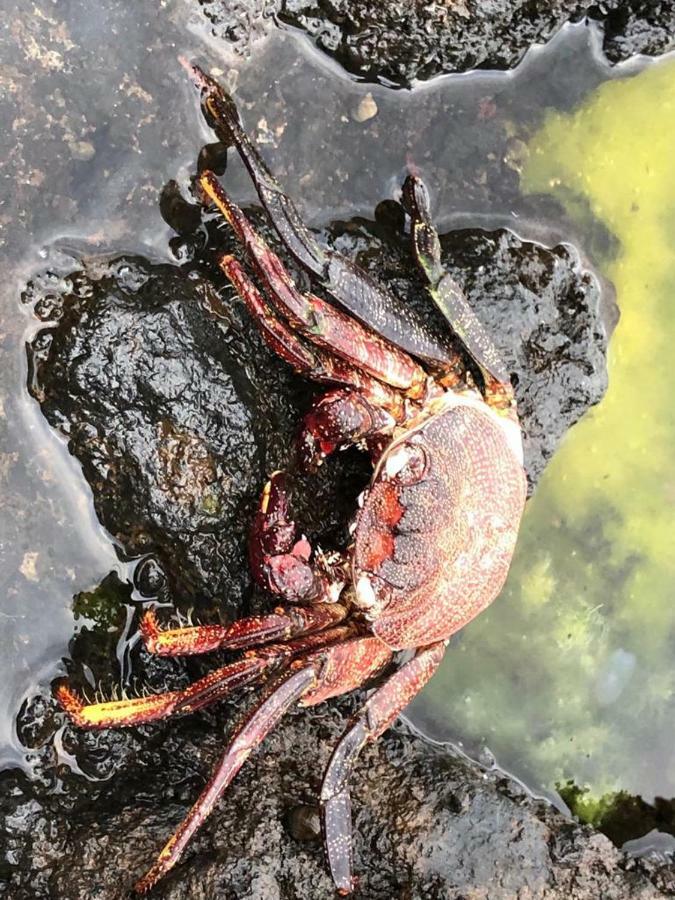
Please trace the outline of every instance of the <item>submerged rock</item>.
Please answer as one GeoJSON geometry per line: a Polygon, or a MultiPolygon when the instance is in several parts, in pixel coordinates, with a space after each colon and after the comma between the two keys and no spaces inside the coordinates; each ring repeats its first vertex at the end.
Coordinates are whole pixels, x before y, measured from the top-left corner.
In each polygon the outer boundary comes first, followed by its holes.
{"type": "Polygon", "coordinates": [[[454,4],[435,0],[423,3],[413,0],[331,0],[251,0],[243,4],[238,0],[200,0],[216,35],[243,49],[251,35],[262,34],[274,15],[283,23],[306,30],[320,48],[334,57],[350,72],[368,79],[409,86],[412,82],[445,73],[480,68],[513,68],[532,45],[544,43],[567,21],[579,21],[584,15],[605,25],[603,48],[611,62],[618,62],[638,53],[657,54],[673,48],[675,31],[675,3],[616,0],[596,4],[574,0],[553,0],[546,2],[496,0],[463,0],[454,4]]]}

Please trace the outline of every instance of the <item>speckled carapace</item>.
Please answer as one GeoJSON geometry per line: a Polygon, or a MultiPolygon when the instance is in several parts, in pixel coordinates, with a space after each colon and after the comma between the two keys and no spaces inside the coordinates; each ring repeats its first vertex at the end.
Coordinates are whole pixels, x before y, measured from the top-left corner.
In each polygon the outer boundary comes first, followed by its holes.
{"type": "Polygon", "coordinates": [[[486,331],[467,304],[460,287],[442,268],[439,239],[430,219],[428,193],[417,174],[408,175],[401,199],[409,220],[413,253],[428,284],[430,297],[449,322],[448,334],[439,336],[351,261],[319,245],[241,127],[233,100],[198,67],[184,63],[200,90],[203,113],[220,140],[237,148],[285,248],[335,304],[298,289],[280,260],[208,170],[196,179],[200,198],[225,218],[239,240],[257,283],[234,255],[218,261],[270,347],[301,374],[331,387],[313,403],[299,431],[299,464],[311,471],[337,449],[356,444],[370,454],[375,469],[353,524],[351,545],[342,552],[315,551],[290,518],[285,475],[276,471],[265,485],[251,533],[249,556],[255,580],[282,603],[272,613],[231,623],[162,630],[153,611],[145,614],[139,629],[149,652],[172,657],[221,649],[243,651],[238,658],[184,689],[153,696],[86,705],[64,684],[56,694],[73,721],[83,728],[129,726],[197,710],[254,681],[268,679],[261,698],[236,729],[205,790],[135,889],[146,892],[176,863],[189,840],[253,750],[293,704],[313,705],[361,686],[376,675],[392,669],[345,732],[329,763],[320,793],[328,863],[338,892],[348,894],[353,888],[349,775],[363,744],[379,737],[437,670],[449,639],[495,599],[504,584],[514,549],[526,495],[520,430],[509,375],[486,331]]]}

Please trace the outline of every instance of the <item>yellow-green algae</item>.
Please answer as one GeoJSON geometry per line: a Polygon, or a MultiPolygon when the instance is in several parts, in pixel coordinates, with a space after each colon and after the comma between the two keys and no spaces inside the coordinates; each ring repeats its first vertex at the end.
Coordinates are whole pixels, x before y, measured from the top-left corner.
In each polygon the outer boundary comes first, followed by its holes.
{"type": "Polygon", "coordinates": [[[501,762],[534,783],[549,789],[570,779],[586,791],[580,810],[589,819],[601,817],[607,794],[622,790],[652,799],[654,795],[675,796],[675,468],[675,401],[671,368],[675,363],[675,65],[667,59],[631,77],[607,81],[572,115],[551,111],[531,141],[522,176],[523,193],[548,193],[559,199],[589,243],[595,219],[617,238],[611,256],[594,260],[616,287],[621,319],[610,341],[608,392],[605,399],[576,426],[556,454],[528,507],[511,575],[502,597],[451,646],[447,667],[430,689],[429,703],[451,717],[456,732],[487,744],[501,762]]]}

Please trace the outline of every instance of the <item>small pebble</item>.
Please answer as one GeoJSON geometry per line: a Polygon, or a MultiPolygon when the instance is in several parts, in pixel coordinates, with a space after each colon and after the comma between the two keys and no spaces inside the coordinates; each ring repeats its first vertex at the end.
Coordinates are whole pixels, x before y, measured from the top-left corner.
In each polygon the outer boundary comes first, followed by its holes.
{"type": "Polygon", "coordinates": [[[91,159],[95,154],[96,150],[93,144],[87,141],[74,141],[69,144],[70,154],[74,159],[87,160],[91,159]]]}
{"type": "Polygon", "coordinates": [[[320,840],[321,836],[321,825],[319,809],[315,806],[305,805],[299,805],[294,807],[287,813],[286,822],[288,831],[295,840],[312,842],[320,840]]]}
{"type": "Polygon", "coordinates": [[[368,92],[361,100],[358,106],[352,113],[354,120],[360,123],[367,121],[375,116],[378,112],[378,108],[371,92],[368,92]]]}

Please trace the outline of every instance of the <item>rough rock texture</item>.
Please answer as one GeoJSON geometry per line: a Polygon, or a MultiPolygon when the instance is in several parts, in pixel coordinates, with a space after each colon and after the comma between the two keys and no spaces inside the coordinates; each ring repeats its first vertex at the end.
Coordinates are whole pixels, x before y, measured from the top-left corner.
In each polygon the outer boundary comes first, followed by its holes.
{"type": "Polygon", "coordinates": [[[613,63],[638,53],[655,54],[672,49],[675,32],[675,3],[646,0],[612,0],[595,4],[566,0],[515,0],[463,0],[457,3],[411,0],[259,0],[244,4],[238,0],[202,0],[202,5],[213,26],[214,33],[241,48],[243,35],[262,33],[268,20],[275,14],[281,22],[304,29],[323,50],[334,56],[349,71],[366,78],[404,86],[442,73],[479,68],[512,68],[533,44],[546,42],[566,21],[576,21],[586,16],[605,25],[604,51],[613,63]]]}
{"type": "MultiPolygon", "coordinates": [[[[152,266],[138,258],[93,262],[56,282],[52,276],[36,277],[23,296],[45,323],[30,347],[31,389],[51,424],[65,434],[93,489],[98,516],[130,555],[152,552],[170,578],[172,594],[207,600],[199,615],[227,616],[239,608],[248,582],[242,551],[246,526],[262,473],[291,456],[293,430],[311,390],[263,347],[240,304],[230,295],[212,266],[213,247],[203,253],[201,231],[180,226],[191,214],[175,199],[169,215],[184,234],[173,246],[184,267],[152,266]],[[219,302],[205,277],[209,276],[223,301],[219,302]]],[[[568,822],[544,804],[536,803],[496,772],[487,773],[446,751],[433,750],[402,729],[365,753],[355,780],[357,855],[363,897],[658,897],[656,888],[603,837],[568,822]]],[[[142,871],[194,799],[222,745],[224,729],[241,710],[240,698],[207,714],[137,730],[87,733],[66,725],[59,746],[94,782],[54,770],[48,737],[59,725],[54,705],[38,698],[21,712],[19,734],[48,786],[61,778],[61,792],[36,791],[16,776],[6,780],[2,803],[9,854],[4,880],[10,897],[119,897],[121,872],[130,884],[142,871]]],[[[604,333],[598,319],[597,286],[568,251],[529,245],[503,232],[463,231],[444,237],[443,252],[512,364],[528,430],[528,467],[534,479],[565,428],[601,395],[604,385],[604,333]]],[[[158,897],[313,898],[333,896],[320,845],[315,806],[321,772],[348,715],[362,699],[358,695],[311,711],[295,712],[257,755],[203,830],[183,864],[158,892],[158,897]]],[[[322,238],[379,272],[402,299],[433,314],[411,260],[400,208],[389,202],[378,209],[377,222],[335,223],[322,238]]],[[[74,605],[82,623],[71,645],[71,678],[80,685],[109,682],[130,597],[113,576],[94,591],[77,596],[74,605]]],[[[344,542],[344,526],[368,467],[355,452],[338,456],[298,499],[299,518],[327,545],[344,542]]],[[[217,660],[159,660],[137,647],[131,650],[145,692],[171,689],[217,664],[217,660]]],[[[137,581],[152,595],[162,583],[157,571],[143,564],[137,581]]],[[[210,244],[223,242],[222,232],[211,229],[210,244]]]]}
{"type": "MultiPolygon", "coordinates": [[[[206,311],[216,296],[204,277],[210,264],[193,265],[190,276],[171,266],[150,268],[138,260],[119,260],[103,266],[92,280],[78,272],[65,279],[61,298],[34,281],[24,296],[50,324],[33,341],[31,389],[50,423],[68,436],[70,451],[81,461],[100,519],[131,556],[157,552],[178,590],[230,602],[230,612],[239,609],[246,581],[242,551],[248,521],[263,474],[288,463],[290,437],[311,389],[264,348],[239,303],[218,304],[220,319],[206,311]]],[[[533,484],[563,433],[602,395],[605,386],[604,331],[598,319],[598,286],[566,247],[550,250],[523,242],[508,232],[462,231],[444,237],[443,254],[483,321],[487,323],[513,372],[525,434],[528,475],[533,484]]],[[[412,265],[395,204],[385,204],[377,223],[358,222],[334,225],[323,238],[379,273],[404,301],[435,315],[412,265]]],[[[322,535],[340,528],[336,509],[328,521],[309,521],[322,535]]],[[[321,474],[337,487],[333,463],[321,474]]],[[[218,291],[232,293],[213,272],[218,291]]],[[[342,496],[350,497],[349,483],[342,496]]]]}
{"type": "MultiPolygon", "coordinates": [[[[638,863],[627,860],[605,837],[568,821],[545,804],[534,801],[496,772],[482,772],[461,758],[427,746],[401,727],[364,752],[353,780],[355,823],[355,864],[361,880],[357,896],[371,900],[427,900],[564,898],[568,900],[653,900],[663,896],[638,863]]],[[[10,811],[7,845],[20,877],[8,876],[6,896],[15,900],[120,898],[146,867],[188,808],[219,755],[224,739],[212,719],[202,715],[171,725],[114,735],[87,735],[66,729],[63,740],[68,750],[95,762],[86,770],[111,777],[86,784],[67,775],[60,794],[39,811],[22,781],[4,787],[0,809],[10,811]],[[114,761],[106,758],[105,750],[114,751],[114,761]]],[[[251,759],[186,852],[185,860],[152,895],[172,900],[330,900],[334,894],[323,860],[314,807],[323,766],[355,700],[320,708],[313,714],[294,712],[251,759]]]]}

